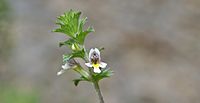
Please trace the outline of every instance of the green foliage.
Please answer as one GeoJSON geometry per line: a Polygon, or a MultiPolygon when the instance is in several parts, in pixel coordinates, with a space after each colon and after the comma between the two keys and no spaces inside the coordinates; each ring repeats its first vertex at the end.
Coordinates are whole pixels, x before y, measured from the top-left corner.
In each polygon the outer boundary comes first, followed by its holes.
{"type": "Polygon", "coordinates": [[[71,11],[67,12],[60,16],[58,18],[57,24],[60,25],[60,28],[56,29],[55,32],[60,32],[66,34],[71,37],[75,37],[78,32],[80,22],[79,21],[81,13],[82,12],[76,11],[69,10],[71,11]]]}
{"type": "Polygon", "coordinates": [[[91,79],[89,73],[84,70],[81,66],[76,66],[78,67],[74,68],[74,72],[75,71],[81,75],[81,78],[79,79],[84,79],[86,81],[90,81],[91,79]]]}
{"type": "Polygon", "coordinates": [[[63,63],[65,63],[69,60],[70,60],[72,56],[69,54],[70,55],[64,54],[63,57],[63,63]]]}
{"type": "Polygon", "coordinates": [[[83,76],[82,76],[78,79],[74,79],[73,81],[75,86],[78,86],[79,82],[82,81],[91,81],[83,76]]]}
{"type": "Polygon", "coordinates": [[[82,50],[78,51],[73,51],[71,54],[73,59],[74,58],[79,57],[80,58],[84,58],[85,57],[85,53],[83,48],[82,50]]]}
{"type": "Polygon", "coordinates": [[[3,20],[9,20],[9,16],[10,6],[9,8],[10,4],[9,6],[7,0],[0,0],[0,21],[3,20]]]}
{"type": "Polygon", "coordinates": [[[74,51],[71,53],[63,55],[63,63],[65,63],[69,60],[73,58],[84,58],[85,57],[85,53],[83,48],[82,50],[76,51],[74,51]]]}
{"type": "Polygon", "coordinates": [[[88,29],[87,30],[83,30],[85,24],[87,20],[87,17],[86,17],[82,19],[80,18],[81,12],[79,11],[75,11],[71,10],[69,11],[64,13],[63,15],[59,16],[56,25],[57,23],[60,27],[53,31],[56,32],[60,32],[65,34],[69,36],[70,38],[67,40],[63,42],[60,42],[59,45],[60,47],[64,46],[68,46],[71,50],[72,48],[72,52],[68,54],[63,56],[63,61],[64,63],[73,58],[85,58],[85,52],[83,47],[84,41],[86,37],[90,32],[94,32],[94,29],[92,27],[88,27],[88,29]]]}
{"type": "MultiPolygon", "coordinates": [[[[81,14],[81,12],[79,11],[75,11],[71,10],[69,11],[64,13],[63,15],[59,16],[56,24],[60,25],[58,26],[60,27],[53,31],[63,33],[68,36],[71,37],[67,40],[59,43],[59,47],[66,46],[67,46],[72,50],[70,53],[63,55],[63,63],[67,63],[70,59],[79,58],[83,59],[86,63],[87,62],[89,61],[88,54],[85,48],[84,43],[86,36],[90,33],[95,31],[92,27],[88,27],[85,31],[84,28],[84,26],[87,21],[87,17],[83,18],[80,18],[81,14]]],[[[113,73],[114,72],[109,69],[104,69],[100,72],[102,73],[95,74],[97,73],[93,73],[91,69],[94,69],[92,68],[87,68],[91,70],[88,71],[84,70],[80,64],[78,62],[73,69],[73,70],[80,74],[81,77],[77,79],[73,80],[75,86],[76,86],[82,81],[87,81],[95,83],[104,78],[110,77],[113,73]]],[[[99,48],[100,51],[104,50],[104,48],[100,47],[102,48],[99,48]]]]}
{"type": "Polygon", "coordinates": [[[57,29],[53,31],[56,32],[60,32],[65,34],[71,37],[72,38],[64,42],[62,42],[61,41],[60,46],[67,45],[71,45],[75,42],[77,42],[79,44],[84,44],[85,37],[91,32],[94,32],[94,29],[92,27],[88,27],[88,29],[87,30],[83,30],[84,28],[84,26],[87,20],[87,18],[80,19],[82,18],[80,18],[81,12],[79,11],[75,11],[71,10],[58,17],[57,23],[60,27],[57,29]]]}
{"type": "Polygon", "coordinates": [[[99,47],[101,48],[98,48],[100,52],[104,50],[106,48],[103,47],[99,47]]]}
{"type": "MultiPolygon", "coordinates": [[[[113,71],[109,69],[105,69],[103,70],[102,71],[102,72],[98,74],[93,74],[92,76],[94,79],[94,81],[98,81],[97,82],[102,79],[110,77],[113,75],[113,71]]],[[[84,76],[79,77],[81,78],[75,79],[73,81],[75,86],[79,86],[77,85],[82,81],[87,81],[92,82],[92,81],[89,77],[89,79],[84,77],[84,76]]]]}
{"type": "Polygon", "coordinates": [[[65,45],[66,46],[67,45],[68,46],[72,46],[75,42],[75,40],[73,39],[68,39],[67,41],[61,42],[59,43],[59,47],[61,47],[65,45]]]}
{"type": "Polygon", "coordinates": [[[78,85],[80,81],[84,81],[85,80],[81,78],[79,79],[74,79],[73,81],[75,86],[79,86],[78,85]]]}
{"type": "Polygon", "coordinates": [[[98,81],[104,78],[107,78],[113,75],[113,71],[109,69],[105,69],[103,70],[102,71],[102,72],[98,74],[94,74],[93,77],[96,81],[98,81]]]}
{"type": "Polygon", "coordinates": [[[19,90],[15,88],[11,87],[0,87],[0,103],[39,103],[39,97],[37,93],[32,91],[27,91],[19,90]]]}
{"type": "Polygon", "coordinates": [[[94,29],[91,27],[87,27],[89,28],[85,31],[81,32],[76,35],[76,40],[81,44],[83,44],[86,36],[87,36],[87,34],[91,33],[89,32],[94,32],[94,29]]]}
{"type": "Polygon", "coordinates": [[[12,15],[12,11],[11,6],[8,0],[0,0],[0,61],[3,65],[5,64],[1,62],[6,62],[9,58],[7,57],[9,57],[12,50],[13,43],[12,36],[14,36],[10,33],[12,33],[12,21],[13,19],[11,15],[12,15]]]}

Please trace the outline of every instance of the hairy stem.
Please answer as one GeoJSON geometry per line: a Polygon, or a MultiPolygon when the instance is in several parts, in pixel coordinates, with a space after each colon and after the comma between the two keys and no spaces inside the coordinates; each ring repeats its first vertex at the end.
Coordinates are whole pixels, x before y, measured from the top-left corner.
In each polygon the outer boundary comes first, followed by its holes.
{"type": "Polygon", "coordinates": [[[96,91],[99,97],[100,103],[104,103],[104,100],[99,86],[98,82],[94,81],[93,83],[96,91]]]}

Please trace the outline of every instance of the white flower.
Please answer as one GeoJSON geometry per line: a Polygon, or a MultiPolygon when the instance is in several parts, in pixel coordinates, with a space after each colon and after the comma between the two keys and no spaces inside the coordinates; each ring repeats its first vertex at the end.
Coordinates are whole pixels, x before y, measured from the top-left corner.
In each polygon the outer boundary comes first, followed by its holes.
{"type": "Polygon", "coordinates": [[[72,59],[68,61],[63,65],[61,66],[62,68],[58,73],[57,71],[57,75],[61,75],[62,74],[67,70],[75,67],[77,63],[76,62],[74,59],[72,59]]]}
{"type": "Polygon", "coordinates": [[[58,76],[64,73],[66,71],[62,69],[58,72],[57,73],[58,76]]]}
{"type": "Polygon", "coordinates": [[[96,73],[101,73],[101,68],[106,68],[107,64],[101,61],[100,52],[97,48],[92,48],[89,53],[89,63],[85,63],[86,66],[94,69],[92,70],[96,73]]]}
{"type": "Polygon", "coordinates": [[[69,69],[70,67],[68,63],[68,61],[66,64],[62,65],[62,69],[65,70],[69,69]]]}
{"type": "Polygon", "coordinates": [[[65,71],[66,70],[71,68],[68,64],[67,62],[66,64],[65,64],[61,66],[62,68],[58,73],[57,71],[57,75],[60,75],[64,73],[65,71]]]}

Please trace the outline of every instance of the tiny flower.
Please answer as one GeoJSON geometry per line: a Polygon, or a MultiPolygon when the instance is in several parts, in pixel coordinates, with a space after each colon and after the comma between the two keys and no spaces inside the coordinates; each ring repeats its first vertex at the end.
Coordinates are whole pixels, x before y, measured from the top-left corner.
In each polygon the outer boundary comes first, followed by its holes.
{"type": "Polygon", "coordinates": [[[68,60],[65,64],[61,66],[62,68],[58,73],[57,71],[57,75],[59,75],[63,74],[66,70],[76,67],[77,63],[76,62],[74,59],[69,59],[71,60],[68,60]]]}
{"type": "Polygon", "coordinates": [[[85,65],[88,67],[92,67],[94,72],[97,73],[101,73],[101,68],[106,68],[107,64],[101,61],[100,52],[97,48],[92,48],[89,53],[89,63],[85,63],[85,65]]]}

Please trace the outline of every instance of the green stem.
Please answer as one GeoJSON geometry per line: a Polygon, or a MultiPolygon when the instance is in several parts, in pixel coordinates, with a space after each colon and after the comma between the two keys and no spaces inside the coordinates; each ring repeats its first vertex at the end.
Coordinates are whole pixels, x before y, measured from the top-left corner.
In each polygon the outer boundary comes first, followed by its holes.
{"type": "Polygon", "coordinates": [[[97,80],[94,79],[93,74],[92,68],[89,68],[89,73],[91,77],[95,90],[99,98],[100,103],[104,103],[103,95],[102,94],[97,80]]]}
{"type": "Polygon", "coordinates": [[[104,103],[104,100],[99,86],[98,82],[94,81],[93,83],[96,91],[99,97],[100,103],[104,103]]]}

